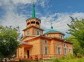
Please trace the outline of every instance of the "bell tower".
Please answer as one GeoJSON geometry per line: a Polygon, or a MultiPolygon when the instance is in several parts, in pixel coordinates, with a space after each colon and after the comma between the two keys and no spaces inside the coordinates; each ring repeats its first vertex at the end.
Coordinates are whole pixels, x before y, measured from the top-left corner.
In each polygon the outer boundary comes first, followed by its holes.
{"type": "Polygon", "coordinates": [[[43,34],[43,29],[40,28],[41,20],[37,18],[36,17],[35,8],[35,4],[33,2],[32,9],[32,17],[26,20],[26,28],[22,31],[24,31],[24,36],[38,36],[43,34]]]}

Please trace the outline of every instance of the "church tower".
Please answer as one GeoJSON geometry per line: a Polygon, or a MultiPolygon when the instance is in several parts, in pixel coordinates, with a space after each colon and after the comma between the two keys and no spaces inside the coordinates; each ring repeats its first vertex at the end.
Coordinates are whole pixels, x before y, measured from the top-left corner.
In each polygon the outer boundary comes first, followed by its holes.
{"type": "Polygon", "coordinates": [[[37,18],[36,19],[35,8],[35,4],[33,4],[32,7],[32,17],[26,20],[26,28],[22,31],[24,31],[24,36],[38,36],[43,34],[43,29],[40,28],[41,20],[37,18]]]}

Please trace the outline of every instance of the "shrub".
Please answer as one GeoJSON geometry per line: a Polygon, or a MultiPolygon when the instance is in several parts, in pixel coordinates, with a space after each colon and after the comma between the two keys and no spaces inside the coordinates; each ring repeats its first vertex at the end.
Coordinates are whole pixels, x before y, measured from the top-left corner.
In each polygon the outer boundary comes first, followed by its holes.
{"type": "Polygon", "coordinates": [[[57,57],[52,57],[51,60],[51,62],[61,62],[60,59],[56,58],[57,57]]]}
{"type": "Polygon", "coordinates": [[[56,58],[57,59],[55,59],[51,62],[62,62],[60,60],[56,58]]]}
{"type": "Polygon", "coordinates": [[[74,59],[75,57],[75,56],[71,54],[67,54],[67,55],[61,58],[62,59],[74,59]]]}

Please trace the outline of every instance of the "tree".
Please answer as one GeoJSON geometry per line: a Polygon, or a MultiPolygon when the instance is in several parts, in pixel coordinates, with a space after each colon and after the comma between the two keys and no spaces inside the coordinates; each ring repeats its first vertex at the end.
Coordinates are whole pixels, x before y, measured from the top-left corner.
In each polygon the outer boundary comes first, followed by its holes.
{"type": "Polygon", "coordinates": [[[71,24],[68,24],[68,25],[70,29],[69,28],[69,33],[75,37],[79,42],[81,47],[84,48],[84,19],[80,20],[76,19],[77,20],[72,20],[71,24]]]}
{"type": "Polygon", "coordinates": [[[14,55],[19,44],[18,40],[17,42],[18,34],[17,32],[16,29],[7,27],[0,26],[0,57],[3,58],[9,58],[13,56],[14,55]]]}
{"type": "Polygon", "coordinates": [[[76,43],[74,43],[75,48],[75,52],[79,51],[82,55],[82,52],[84,55],[84,19],[78,20],[77,18],[75,19],[71,17],[72,20],[70,25],[69,23],[68,25],[70,29],[69,30],[69,34],[73,35],[71,36],[72,38],[68,38],[72,41],[76,43]],[[75,39],[72,39],[73,37],[75,39]],[[78,45],[75,44],[79,43],[78,44],[78,45]],[[78,46],[79,46],[79,47],[78,48],[78,46]]]}
{"type": "Polygon", "coordinates": [[[82,54],[84,53],[80,51],[82,51],[81,48],[80,44],[77,40],[76,38],[75,40],[75,37],[71,35],[72,36],[67,37],[66,40],[71,41],[69,42],[73,43],[73,52],[75,56],[78,56],[78,54],[82,54]]]}

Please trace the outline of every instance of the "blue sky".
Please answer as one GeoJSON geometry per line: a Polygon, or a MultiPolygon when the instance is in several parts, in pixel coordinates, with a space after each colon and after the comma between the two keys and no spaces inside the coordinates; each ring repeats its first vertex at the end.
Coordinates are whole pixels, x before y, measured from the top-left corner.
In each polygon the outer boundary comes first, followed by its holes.
{"type": "MultiPolygon", "coordinates": [[[[55,29],[64,33],[66,33],[68,31],[69,27],[68,28],[67,24],[70,24],[71,20],[69,16],[73,16],[71,17],[80,19],[84,18],[84,0],[34,0],[36,7],[36,16],[41,19],[42,22],[41,27],[46,30],[46,29],[50,29],[50,25],[52,21],[53,25],[54,29],[55,29]]],[[[26,23],[25,21],[26,19],[31,17],[32,9],[32,0],[0,0],[0,25],[6,26],[10,26],[12,25],[14,27],[20,26],[20,30],[24,29],[26,27],[26,23]]]]}
{"type": "Polygon", "coordinates": [[[82,0],[50,0],[50,2],[48,3],[52,4],[52,7],[49,9],[55,9],[51,11],[54,12],[65,12],[69,13],[78,12],[84,12],[83,5],[84,7],[84,2],[83,4],[84,1],[82,0]]]}
{"type": "MultiPolygon", "coordinates": [[[[45,0],[45,2],[42,3],[40,2],[40,4],[39,4],[39,1],[38,2],[36,2],[36,11],[41,14],[40,15],[44,16],[43,15],[49,15],[49,14],[53,14],[57,12],[57,13],[75,13],[75,12],[84,12],[84,8],[83,7],[84,7],[84,3],[83,3],[84,1],[83,0],[45,0]],[[41,4],[43,4],[41,5],[41,4]],[[42,6],[43,5],[43,6],[42,6]]],[[[31,10],[32,8],[31,8],[31,4],[25,4],[24,6],[23,4],[19,4],[17,6],[18,9],[17,9],[19,14],[20,13],[20,14],[22,13],[22,14],[26,14],[26,15],[31,14],[31,10]],[[23,8],[22,7],[23,7],[23,8]],[[25,11],[24,11],[25,10],[25,11]]],[[[39,17],[39,15],[36,16],[39,17]]]]}

